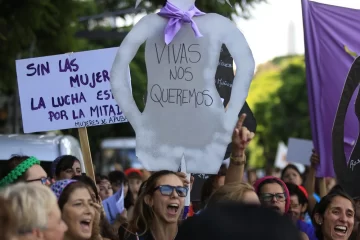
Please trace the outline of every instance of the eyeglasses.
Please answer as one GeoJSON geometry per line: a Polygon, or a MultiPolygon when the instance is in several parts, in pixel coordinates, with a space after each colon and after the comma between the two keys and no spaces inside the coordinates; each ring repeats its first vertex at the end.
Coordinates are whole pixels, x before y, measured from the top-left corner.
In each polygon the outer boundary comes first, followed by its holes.
{"type": "Polygon", "coordinates": [[[42,181],[40,182],[44,185],[48,185],[47,184],[49,181],[50,183],[49,178],[47,178],[43,177],[43,178],[34,179],[25,181],[27,182],[31,182],[42,181]]]}
{"type": "Polygon", "coordinates": [[[171,195],[173,192],[175,190],[179,197],[186,197],[188,192],[188,188],[186,187],[177,186],[177,187],[172,186],[168,185],[160,185],[154,189],[154,191],[159,190],[162,195],[165,196],[171,196],[171,195]]]}
{"type": "Polygon", "coordinates": [[[279,193],[273,194],[269,193],[265,193],[260,195],[260,199],[265,202],[270,202],[275,197],[277,201],[282,202],[284,202],[286,200],[286,196],[285,193],[279,193]]]}

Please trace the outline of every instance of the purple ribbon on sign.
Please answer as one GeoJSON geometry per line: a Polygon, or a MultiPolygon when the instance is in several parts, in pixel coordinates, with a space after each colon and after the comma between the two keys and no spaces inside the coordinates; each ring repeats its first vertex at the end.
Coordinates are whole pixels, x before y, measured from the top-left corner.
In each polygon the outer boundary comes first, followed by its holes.
{"type": "Polygon", "coordinates": [[[194,32],[196,37],[201,37],[203,36],[200,32],[196,24],[192,19],[194,16],[198,16],[205,15],[205,13],[200,11],[194,4],[188,11],[183,11],[168,1],[165,6],[161,9],[158,15],[164,17],[169,18],[168,24],[167,25],[165,29],[165,43],[168,45],[173,39],[180,29],[184,23],[191,23],[191,26],[194,32]]]}

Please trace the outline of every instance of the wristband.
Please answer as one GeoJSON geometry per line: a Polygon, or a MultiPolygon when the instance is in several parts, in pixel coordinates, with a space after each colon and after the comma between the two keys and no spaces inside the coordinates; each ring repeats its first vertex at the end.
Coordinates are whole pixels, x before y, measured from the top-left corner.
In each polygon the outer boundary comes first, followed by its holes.
{"type": "Polygon", "coordinates": [[[246,163],[246,156],[244,155],[241,157],[236,157],[232,156],[232,153],[230,156],[230,162],[231,164],[239,166],[247,164],[246,163]]]}

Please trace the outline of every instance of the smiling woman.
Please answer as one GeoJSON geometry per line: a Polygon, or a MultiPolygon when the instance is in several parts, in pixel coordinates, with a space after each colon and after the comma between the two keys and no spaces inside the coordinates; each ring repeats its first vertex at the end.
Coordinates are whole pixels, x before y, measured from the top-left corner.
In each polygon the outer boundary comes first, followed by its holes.
{"type": "Polygon", "coordinates": [[[313,218],[313,222],[316,230],[316,234],[319,240],[332,240],[339,239],[348,240],[353,230],[355,217],[355,204],[350,196],[340,189],[336,189],[335,191],[331,191],[329,194],[322,198],[314,210],[313,218]]]}

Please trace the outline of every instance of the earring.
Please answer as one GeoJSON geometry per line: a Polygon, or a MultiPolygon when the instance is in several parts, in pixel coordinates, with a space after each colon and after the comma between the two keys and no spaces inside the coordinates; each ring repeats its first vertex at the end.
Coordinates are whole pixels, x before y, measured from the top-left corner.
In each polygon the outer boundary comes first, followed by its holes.
{"type": "Polygon", "coordinates": [[[317,223],[320,225],[322,225],[322,222],[317,223]]]}

